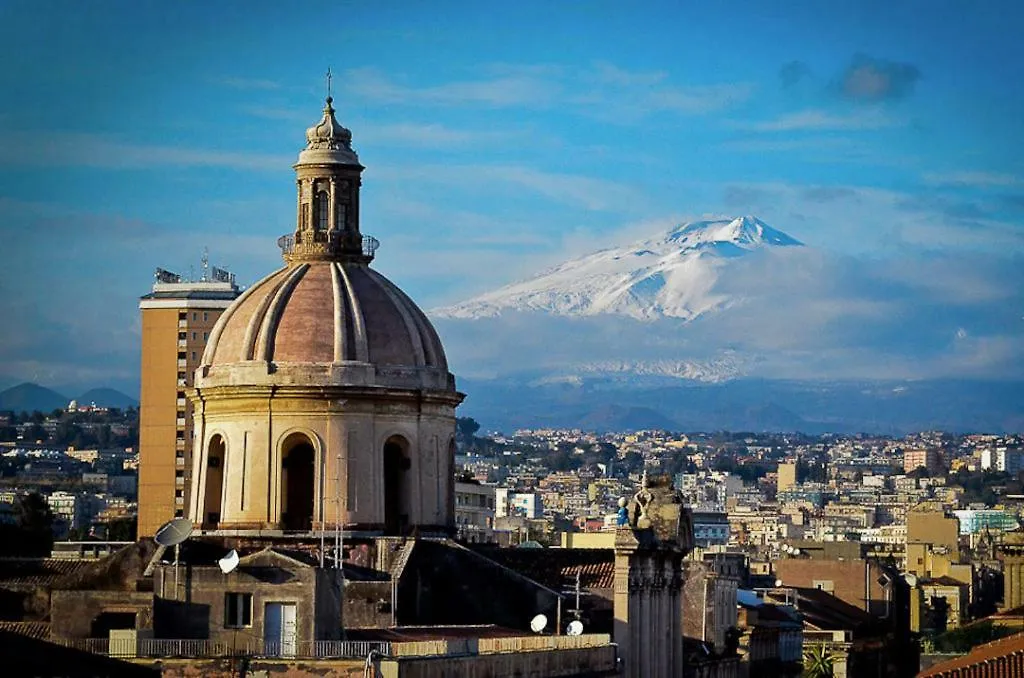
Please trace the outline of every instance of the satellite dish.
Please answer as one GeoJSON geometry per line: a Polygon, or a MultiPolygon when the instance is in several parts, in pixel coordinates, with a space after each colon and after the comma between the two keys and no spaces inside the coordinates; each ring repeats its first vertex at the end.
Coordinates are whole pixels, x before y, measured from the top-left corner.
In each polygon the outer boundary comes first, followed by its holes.
{"type": "Polygon", "coordinates": [[[546,627],[547,623],[547,617],[543,614],[538,614],[531,620],[530,627],[533,632],[538,633],[543,632],[546,627]]]}
{"type": "Polygon", "coordinates": [[[217,562],[224,574],[227,574],[233,571],[239,564],[239,557],[236,550],[233,549],[217,562]]]}
{"type": "Polygon", "coordinates": [[[175,546],[185,541],[190,535],[194,526],[191,521],[185,518],[175,518],[162,525],[155,533],[154,539],[157,544],[163,546],[175,546]]]}
{"type": "Polygon", "coordinates": [[[582,635],[584,628],[582,622],[578,620],[573,620],[575,621],[570,622],[567,628],[567,635],[572,636],[578,636],[582,635]]]}

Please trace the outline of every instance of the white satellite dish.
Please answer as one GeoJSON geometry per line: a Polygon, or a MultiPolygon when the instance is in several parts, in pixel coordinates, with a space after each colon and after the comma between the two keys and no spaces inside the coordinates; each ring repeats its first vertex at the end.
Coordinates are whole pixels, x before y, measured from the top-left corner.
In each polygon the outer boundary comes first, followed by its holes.
{"type": "Polygon", "coordinates": [[[578,636],[582,635],[584,628],[582,622],[578,620],[574,620],[568,624],[567,631],[567,635],[572,636],[578,636]]]}
{"type": "Polygon", "coordinates": [[[543,614],[537,614],[531,621],[530,626],[531,630],[535,633],[539,633],[543,632],[546,627],[547,623],[547,617],[543,614]]]}
{"type": "Polygon", "coordinates": [[[233,549],[217,562],[224,574],[227,574],[233,571],[239,564],[239,557],[236,550],[233,549]]]}

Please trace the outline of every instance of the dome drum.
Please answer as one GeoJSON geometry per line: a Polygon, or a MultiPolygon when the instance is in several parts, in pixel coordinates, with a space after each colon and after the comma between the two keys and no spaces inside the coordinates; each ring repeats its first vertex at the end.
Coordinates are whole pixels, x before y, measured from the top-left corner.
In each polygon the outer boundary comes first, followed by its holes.
{"type": "Polygon", "coordinates": [[[388,534],[406,534],[414,527],[421,533],[449,534],[454,517],[448,498],[454,478],[454,412],[451,402],[427,401],[372,398],[337,400],[288,394],[263,397],[249,391],[196,404],[203,414],[196,438],[203,446],[194,459],[190,515],[196,524],[206,531],[307,534],[320,528],[388,534]]]}

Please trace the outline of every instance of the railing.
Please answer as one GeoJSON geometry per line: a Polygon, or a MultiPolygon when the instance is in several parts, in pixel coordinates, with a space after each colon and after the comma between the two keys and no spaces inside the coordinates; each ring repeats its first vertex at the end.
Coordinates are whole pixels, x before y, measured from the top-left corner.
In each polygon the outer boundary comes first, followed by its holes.
{"type": "Polygon", "coordinates": [[[236,643],[204,639],[138,639],[134,643],[128,639],[117,639],[113,640],[89,638],[85,639],[52,639],[53,643],[63,646],[96,654],[119,657],[174,658],[209,658],[238,656],[259,657],[288,657],[330,659],[337,658],[364,658],[374,651],[386,656],[391,654],[391,643],[380,641],[297,641],[289,643],[264,641],[252,639],[240,640],[236,643]]]}
{"type": "MultiPolygon", "coordinates": [[[[297,239],[296,234],[287,234],[278,238],[277,243],[283,254],[288,255],[292,254],[295,250],[297,242],[302,243],[302,233],[300,232],[297,239]]],[[[361,248],[363,256],[372,260],[381,243],[372,236],[366,235],[362,235],[361,248]]],[[[328,232],[318,231],[313,231],[312,243],[328,243],[335,242],[328,232]]]]}

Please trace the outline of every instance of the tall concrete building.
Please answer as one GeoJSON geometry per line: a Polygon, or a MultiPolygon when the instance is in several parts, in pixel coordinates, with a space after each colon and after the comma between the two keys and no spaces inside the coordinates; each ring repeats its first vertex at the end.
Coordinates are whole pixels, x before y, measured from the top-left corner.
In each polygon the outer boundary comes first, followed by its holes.
{"type": "Polygon", "coordinates": [[[184,516],[190,482],[192,441],[192,412],[184,391],[192,386],[193,372],[199,364],[212,328],[221,314],[239,294],[233,275],[214,267],[211,275],[196,281],[184,281],[177,275],[158,268],[152,291],[140,299],[142,334],[141,361],[139,499],[138,536],[151,536],[162,523],[172,518],[184,516]]]}
{"type": "Polygon", "coordinates": [[[792,488],[797,484],[797,463],[789,462],[791,463],[782,463],[778,465],[777,472],[777,491],[782,492],[792,488]]]}

